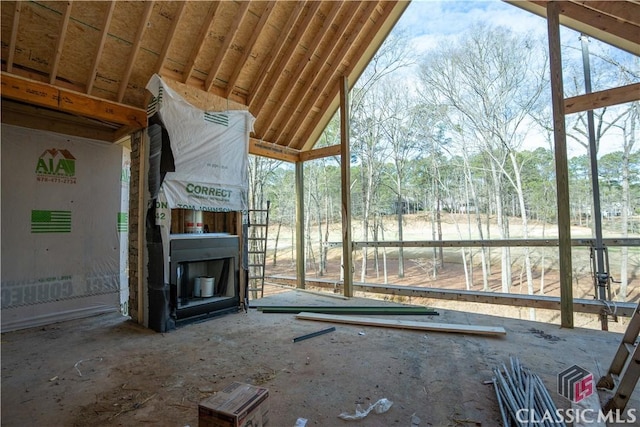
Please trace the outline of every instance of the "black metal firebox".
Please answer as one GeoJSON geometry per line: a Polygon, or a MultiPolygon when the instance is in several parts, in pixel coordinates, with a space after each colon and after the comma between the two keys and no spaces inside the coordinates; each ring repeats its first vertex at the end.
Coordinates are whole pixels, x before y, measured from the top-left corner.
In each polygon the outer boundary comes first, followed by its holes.
{"type": "Polygon", "coordinates": [[[237,310],[240,306],[239,285],[239,241],[238,236],[221,233],[209,233],[205,234],[170,234],[170,256],[169,261],[170,283],[170,297],[171,315],[178,324],[237,310]]]}

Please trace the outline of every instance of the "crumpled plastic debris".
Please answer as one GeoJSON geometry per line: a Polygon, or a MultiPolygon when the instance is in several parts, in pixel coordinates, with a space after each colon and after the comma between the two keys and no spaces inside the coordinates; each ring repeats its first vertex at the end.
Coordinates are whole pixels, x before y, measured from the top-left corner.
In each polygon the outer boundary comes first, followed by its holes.
{"type": "Polygon", "coordinates": [[[387,412],[390,408],[392,406],[393,402],[385,398],[383,398],[372,404],[365,410],[362,410],[361,406],[357,404],[355,414],[341,413],[338,417],[344,420],[360,420],[364,418],[372,411],[377,414],[381,414],[387,412]]]}
{"type": "Polygon", "coordinates": [[[304,418],[298,418],[295,423],[294,427],[305,427],[307,423],[308,420],[304,418]]]}

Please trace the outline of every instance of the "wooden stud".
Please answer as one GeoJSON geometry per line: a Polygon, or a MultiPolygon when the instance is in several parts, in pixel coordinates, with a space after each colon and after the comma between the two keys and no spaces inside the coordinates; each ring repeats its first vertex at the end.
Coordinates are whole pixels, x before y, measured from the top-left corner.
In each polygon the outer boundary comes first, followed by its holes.
{"type": "Polygon", "coordinates": [[[66,1],[64,5],[63,19],[62,19],[58,33],[58,39],[56,44],[55,53],[50,73],[49,82],[50,84],[54,84],[56,80],[58,68],[64,45],[65,37],[67,33],[68,22],[69,22],[72,6],[70,1],[66,1]]]}
{"type": "Polygon", "coordinates": [[[109,31],[109,29],[116,3],[115,0],[111,0],[109,4],[107,12],[104,17],[100,40],[97,51],[94,56],[93,62],[86,85],[86,93],[91,94],[97,73],[99,63],[109,31]]]}
{"type": "Polygon", "coordinates": [[[127,66],[121,80],[117,100],[122,103],[136,59],[140,48],[141,42],[148,25],[155,2],[153,1],[147,1],[145,4],[145,8],[142,19],[138,27],[136,35],[131,48],[131,52],[129,55],[127,66]]]}
{"type": "Polygon", "coordinates": [[[344,296],[349,297],[353,297],[353,258],[351,228],[351,196],[350,161],[351,157],[350,152],[350,124],[349,85],[347,77],[343,76],[340,82],[340,126],[341,144],[341,173],[342,237],[342,243],[344,282],[344,296]]]}
{"type": "Polygon", "coordinates": [[[565,122],[560,33],[559,10],[562,5],[556,1],[548,2],[547,9],[548,33],[549,43],[551,87],[554,131],[554,144],[556,175],[558,227],[561,310],[561,326],[567,328],[573,328],[573,306],[571,242],[571,224],[569,200],[570,200],[565,122]]]}
{"type": "Polygon", "coordinates": [[[250,3],[249,1],[240,2],[240,9],[238,10],[229,30],[225,36],[225,39],[219,51],[215,56],[214,62],[209,71],[205,84],[205,90],[209,92],[215,80],[217,74],[226,54],[238,31],[240,24],[244,18],[248,10],[250,3]]]}
{"type": "Polygon", "coordinates": [[[305,266],[306,262],[305,258],[304,219],[304,164],[301,162],[296,162],[295,167],[296,210],[296,268],[297,288],[301,289],[305,289],[305,266]]]}

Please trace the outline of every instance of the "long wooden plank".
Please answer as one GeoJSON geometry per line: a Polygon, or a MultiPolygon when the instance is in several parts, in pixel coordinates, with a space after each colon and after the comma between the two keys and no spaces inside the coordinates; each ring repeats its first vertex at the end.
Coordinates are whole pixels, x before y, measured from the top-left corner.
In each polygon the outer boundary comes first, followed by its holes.
{"type": "Polygon", "coordinates": [[[629,85],[572,97],[564,100],[565,110],[565,114],[569,114],[596,109],[640,100],[640,83],[635,83],[629,85]]]}
{"type": "Polygon", "coordinates": [[[420,330],[426,331],[445,332],[473,334],[498,336],[499,335],[506,335],[506,330],[501,327],[482,326],[472,325],[464,325],[441,323],[421,322],[391,319],[378,319],[361,317],[302,312],[295,316],[296,318],[306,320],[313,320],[327,322],[350,324],[384,327],[390,328],[420,330]]]}

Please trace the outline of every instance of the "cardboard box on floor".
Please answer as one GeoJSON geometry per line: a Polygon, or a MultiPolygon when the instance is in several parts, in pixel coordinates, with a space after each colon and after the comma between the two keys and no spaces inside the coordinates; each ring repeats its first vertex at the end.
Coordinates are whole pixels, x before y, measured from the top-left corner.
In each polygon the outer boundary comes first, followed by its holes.
{"type": "Polygon", "coordinates": [[[238,382],[234,382],[214,395],[199,403],[199,427],[263,427],[267,425],[269,408],[268,389],[238,382]]]}

